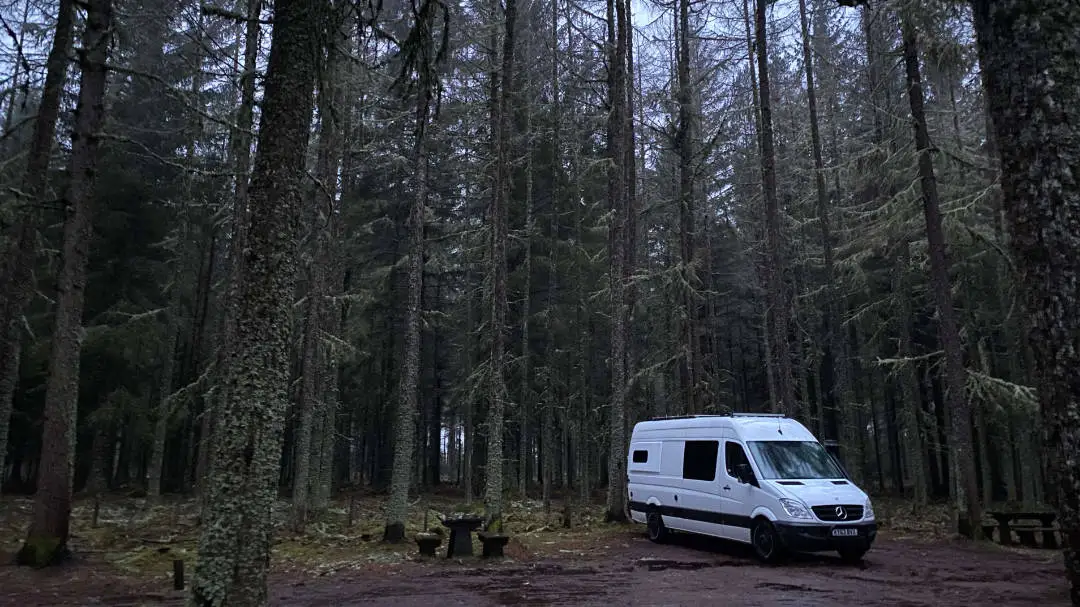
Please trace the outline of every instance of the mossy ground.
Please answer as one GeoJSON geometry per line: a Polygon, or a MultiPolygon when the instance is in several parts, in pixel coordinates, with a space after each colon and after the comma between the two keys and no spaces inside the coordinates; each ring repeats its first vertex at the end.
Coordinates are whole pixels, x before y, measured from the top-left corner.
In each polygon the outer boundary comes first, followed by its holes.
{"type": "MultiPolygon", "coordinates": [[[[359,497],[339,496],[322,517],[311,522],[302,534],[288,530],[288,500],[279,500],[275,512],[275,537],[272,558],[273,568],[279,572],[312,573],[379,566],[421,559],[414,537],[424,529],[426,511],[428,530],[446,536],[439,517],[466,510],[459,498],[446,495],[423,496],[412,500],[403,543],[384,544],[383,496],[367,495],[359,497]]],[[[144,499],[113,495],[104,497],[98,507],[97,524],[93,524],[94,501],[88,498],[75,500],[69,546],[77,561],[92,562],[114,568],[120,576],[171,578],[174,559],[184,559],[189,577],[193,573],[199,533],[197,503],[192,499],[167,497],[159,503],[144,499]]],[[[538,500],[509,500],[504,515],[504,528],[512,539],[505,552],[510,559],[517,561],[584,554],[630,531],[630,526],[603,523],[603,507],[592,504],[575,509],[572,529],[563,528],[562,504],[556,501],[549,514],[538,500]]],[[[1,497],[0,508],[0,558],[10,558],[22,547],[32,511],[32,501],[25,497],[1,497]]],[[[481,547],[474,534],[474,552],[480,555],[481,547]]],[[[445,538],[438,550],[441,556],[447,547],[445,538]]]]}

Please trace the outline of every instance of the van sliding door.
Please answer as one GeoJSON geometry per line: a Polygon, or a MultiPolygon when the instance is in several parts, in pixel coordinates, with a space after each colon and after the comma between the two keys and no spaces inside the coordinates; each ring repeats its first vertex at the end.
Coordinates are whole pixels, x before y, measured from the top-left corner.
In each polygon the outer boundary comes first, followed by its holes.
{"type": "Polygon", "coordinates": [[[720,462],[719,452],[720,440],[688,440],[684,442],[682,481],[682,490],[672,508],[672,515],[681,519],[680,523],[686,530],[714,536],[721,536],[723,531],[720,514],[720,498],[717,481],[720,462]]]}

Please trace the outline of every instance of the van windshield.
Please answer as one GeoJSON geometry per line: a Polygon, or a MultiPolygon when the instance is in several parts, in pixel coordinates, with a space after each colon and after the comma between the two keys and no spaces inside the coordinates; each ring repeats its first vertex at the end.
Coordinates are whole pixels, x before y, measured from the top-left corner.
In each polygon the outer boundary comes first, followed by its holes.
{"type": "Polygon", "coordinates": [[[821,444],[813,441],[749,441],[748,445],[764,479],[830,479],[845,478],[844,474],[821,444]]]}

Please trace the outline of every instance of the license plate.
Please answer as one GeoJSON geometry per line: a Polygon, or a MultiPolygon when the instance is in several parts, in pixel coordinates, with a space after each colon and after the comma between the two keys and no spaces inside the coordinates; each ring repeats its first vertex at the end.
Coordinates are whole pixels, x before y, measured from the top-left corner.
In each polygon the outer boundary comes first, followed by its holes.
{"type": "Polygon", "coordinates": [[[858,536],[858,529],[850,528],[840,528],[836,529],[833,529],[831,533],[833,537],[845,537],[858,536]]]}

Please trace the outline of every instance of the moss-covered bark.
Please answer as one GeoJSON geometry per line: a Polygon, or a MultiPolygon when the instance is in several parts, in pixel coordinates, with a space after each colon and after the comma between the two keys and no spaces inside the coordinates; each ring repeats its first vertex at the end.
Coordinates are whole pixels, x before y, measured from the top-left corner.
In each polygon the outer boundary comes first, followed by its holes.
{"type": "Polygon", "coordinates": [[[1080,56],[1076,42],[1080,39],[1080,5],[1074,0],[972,0],[980,61],[1000,157],[1003,203],[1008,219],[1011,249],[1022,272],[1027,310],[1030,316],[1030,342],[1037,364],[1037,385],[1044,423],[1044,443],[1049,462],[1048,494],[1058,511],[1066,545],[1065,562],[1073,605],[1080,605],[1080,96],[1080,56]]]}
{"type": "Polygon", "coordinates": [[[210,476],[198,557],[189,605],[197,606],[251,607],[267,603],[266,577],[270,555],[273,504],[276,497],[289,378],[290,311],[294,293],[302,179],[312,117],[314,79],[319,51],[319,35],[325,4],[308,0],[278,0],[274,7],[274,26],[263,101],[258,149],[248,195],[250,214],[238,291],[235,340],[228,354],[226,395],[216,413],[213,466],[210,476]]]}
{"type": "Polygon", "coordinates": [[[405,338],[404,361],[401,371],[395,422],[395,437],[390,499],[386,511],[385,541],[395,542],[403,540],[408,511],[408,492],[414,478],[415,444],[416,431],[415,422],[419,404],[420,341],[425,247],[424,239],[426,208],[428,197],[428,179],[427,128],[437,82],[434,48],[433,31],[436,3],[425,2],[419,12],[410,37],[412,44],[406,52],[418,77],[413,136],[413,176],[415,180],[414,196],[409,214],[408,287],[405,320],[405,338]]]}
{"type": "MultiPolygon", "coordinates": [[[[214,378],[222,378],[227,370],[227,358],[235,339],[237,309],[239,304],[239,279],[243,272],[244,255],[250,216],[248,200],[252,130],[254,119],[257,63],[260,43],[260,29],[259,20],[262,10],[262,0],[247,0],[247,21],[244,34],[244,61],[240,81],[240,102],[235,113],[235,127],[230,131],[229,154],[234,173],[234,194],[231,217],[231,251],[228,264],[228,286],[223,308],[221,338],[216,356],[214,378]]],[[[210,471],[215,410],[226,395],[219,393],[207,399],[199,421],[198,453],[195,462],[195,489],[201,500],[205,502],[210,471]]]]}
{"type": "MultiPolygon", "coordinates": [[[[487,433],[488,441],[486,457],[484,503],[488,529],[501,530],[503,501],[503,434],[505,410],[508,398],[506,379],[507,254],[507,207],[510,190],[510,172],[511,90],[514,80],[515,26],[517,9],[516,0],[507,0],[504,9],[504,32],[501,56],[501,69],[493,72],[492,100],[492,116],[494,167],[495,176],[489,215],[492,229],[490,260],[492,283],[487,299],[490,312],[492,343],[490,353],[489,406],[487,414],[487,433]]],[[[494,2],[493,14],[497,12],[499,2],[494,2]]]]}
{"type": "MultiPolygon", "coordinates": [[[[626,167],[626,147],[627,78],[626,71],[628,34],[624,0],[607,0],[608,88],[610,110],[607,127],[608,143],[607,198],[612,217],[609,232],[610,263],[608,276],[611,313],[611,389],[609,423],[607,505],[605,517],[610,521],[626,520],[626,494],[625,469],[626,465],[625,434],[626,405],[628,388],[627,360],[626,356],[629,334],[629,309],[627,295],[628,270],[627,247],[627,218],[629,208],[626,167]]],[[[566,474],[567,465],[561,469],[566,474]]]]}
{"type": "Polygon", "coordinates": [[[405,523],[408,513],[408,492],[414,477],[415,435],[415,420],[418,410],[420,351],[420,329],[424,258],[424,219],[427,194],[427,159],[423,140],[430,101],[428,92],[421,92],[416,119],[414,157],[414,176],[416,180],[416,189],[409,217],[408,297],[406,307],[404,364],[402,365],[395,423],[395,437],[390,499],[387,504],[384,541],[397,542],[404,539],[405,523]]]}

